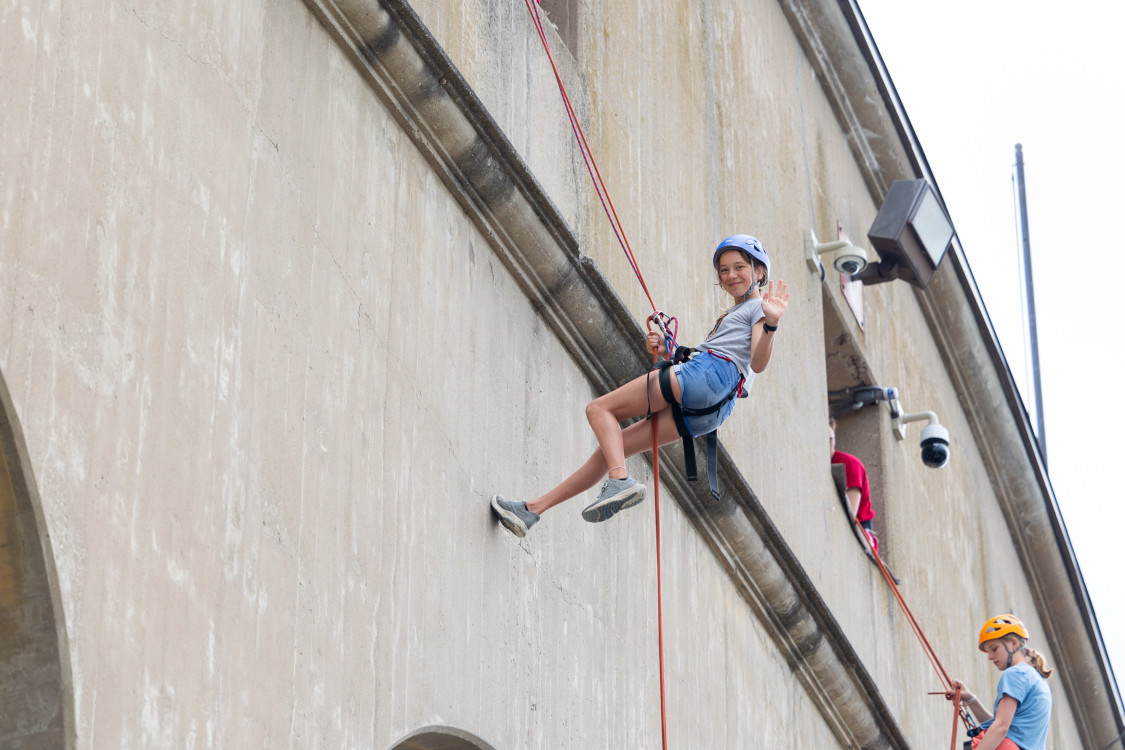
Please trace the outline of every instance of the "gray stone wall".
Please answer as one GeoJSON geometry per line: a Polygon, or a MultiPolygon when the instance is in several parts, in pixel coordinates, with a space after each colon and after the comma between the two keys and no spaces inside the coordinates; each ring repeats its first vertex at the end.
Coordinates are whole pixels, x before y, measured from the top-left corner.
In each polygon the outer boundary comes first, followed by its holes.
{"type": "MultiPolygon", "coordinates": [[[[596,446],[581,413],[605,376],[581,359],[457,191],[327,23],[301,2],[38,4],[22,0],[1,13],[4,108],[0,176],[0,362],[37,484],[43,538],[50,537],[76,747],[387,747],[425,727],[453,727],[495,748],[652,747],[660,742],[652,502],[599,527],[580,520],[578,499],[554,511],[521,543],[497,527],[486,510],[492,492],[529,497],[566,475],[596,446]]],[[[950,715],[928,664],[843,517],[827,465],[823,288],[800,254],[803,232],[862,238],[880,202],[781,3],[655,3],[621,8],[579,5],[575,48],[554,50],[658,304],[681,317],[684,341],[701,339],[724,304],[707,268],[714,241],[737,230],[761,236],[794,295],[771,365],[722,431],[722,441],[821,599],[910,746],[927,747],[948,737],[950,715]]],[[[935,409],[954,435],[954,461],[938,472],[917,460],[917,426],[898,444],[885,417],[876,430],[888,556],[946,666],[987,696],[995,679],[973,647],[980,621],[1000,610],[1018,612],[1037,633],[1043,630],[1013,542],[982,542],[1006,524],[956,386],[916,294],[901,283],[866,290],[867,331],[854,330],[872,371],[913,409],[935,409]]],[[[663,507],[664,598],[670,747],[837,747],[845,733],[809,689],[803,662],[779,648],[775,629],[667,485],[663,507]]],[[[496,124],[545,198],[637,322],[648,307],[590,192],[548,68],[522,3],[410,4],[496,124]]],[[[1051,747],[1078,746],[1075,710],[1058,683],[1051,747]]],[[[647,482],[649,464],[634,458],[629,469],[647,482]]],[[[375,0],[346,5],[378,12],[375,0]]]]}

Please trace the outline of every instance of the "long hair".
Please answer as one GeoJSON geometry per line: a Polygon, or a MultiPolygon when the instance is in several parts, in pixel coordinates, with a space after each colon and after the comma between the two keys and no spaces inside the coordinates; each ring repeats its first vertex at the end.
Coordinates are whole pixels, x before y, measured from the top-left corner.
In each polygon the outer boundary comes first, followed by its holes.
{"type": "Polygon", "coordinates": [[[1015,634],[1008,634],[1003,640],[1010,638],[1017,644],[1018,650],[1022,652],[1027,662],[1039,672],[1044,679],[1050,678],[1054,671],[1054,669],[1047,666],[1045,658],[1043,655],[1031,648],[1026,646],[1027,640],[1015,634]]]}
{"type": "Polygon", "coordinates": [[[1023,651],[1028,663],[1032,666],[1041,674],[1043,678],[1050,678],[1054,671],[1054,669],[1047,666],[1044,656],[1033,649],[1024,646],[1023,651]]]}

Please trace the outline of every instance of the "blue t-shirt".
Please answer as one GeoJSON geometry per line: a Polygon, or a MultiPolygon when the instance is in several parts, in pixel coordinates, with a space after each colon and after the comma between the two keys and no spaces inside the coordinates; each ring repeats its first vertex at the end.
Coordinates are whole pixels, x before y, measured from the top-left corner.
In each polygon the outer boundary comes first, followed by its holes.
{"type": "MultiPolygon", "coordinates": [[[[993,711],[994,716],[1001,698],[1006,695],[1015,699],[1018,703],[1007,737],[1022,750],[1045,750],[1048,726],[1052,705],[1052,696],[1045,680],[1034,667],[1027,664],[1017,664],[1004,670],[998,684],[997,695],[993,711]]],[[[986,729],[992,725],[991,719],[981,725],[986,729]]]]}

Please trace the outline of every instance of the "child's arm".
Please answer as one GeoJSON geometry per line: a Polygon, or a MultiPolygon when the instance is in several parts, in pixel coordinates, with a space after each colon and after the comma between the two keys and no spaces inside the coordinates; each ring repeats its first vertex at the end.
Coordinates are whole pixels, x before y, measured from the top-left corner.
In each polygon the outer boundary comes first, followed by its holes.
{"type": "Polygon", "coordinates": [[[775,294],[773,281],[771,281],[768,290],[762,294],[762,304],[763,318],[753,325],[751,341],[751,356],[750,367],[756,373],[760,373],[766,369],[772,354],[774,332],[765,332],[765,325],[776,328],[787,307],[789,296],[785,282],[777,281],[778,286],[775,294]]]}
{"type": "Polygon", "coordinates": [[[978,750],[995,750],[1006,737],[1014,717],[1015,711],[1019,704],[1015,698],[1005,694],[1001,699],[997,707],[995,718],[978,747],[978,750]]]}
{"type": "MultiPolygon", "coordinates": [[[[976,696],[970,692],[965,684],[958,680],[952,680],[953,689],[960,687],[962,704],[970,709],[978,722],[985,722],[993,719],[992,714],[976,696]]],[[[945,697],[949,700],[953,700],[955,695],[955,691],[951,690],[946,692],[945,697]]]]}

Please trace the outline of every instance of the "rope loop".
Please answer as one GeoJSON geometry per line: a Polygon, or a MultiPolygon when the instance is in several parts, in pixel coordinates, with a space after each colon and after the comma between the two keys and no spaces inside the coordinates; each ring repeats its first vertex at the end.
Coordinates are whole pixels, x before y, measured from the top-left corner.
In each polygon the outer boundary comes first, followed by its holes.
{"type": "Polygon", "coordinates": [[[670,360],[677,348],[678,325],[678,319],[659,310],[655,310],[648,318],[648,329],[652,331],[652,323],[655,323],[661,334],[664,340],[666,348],[667,356],[670,360]]]}

